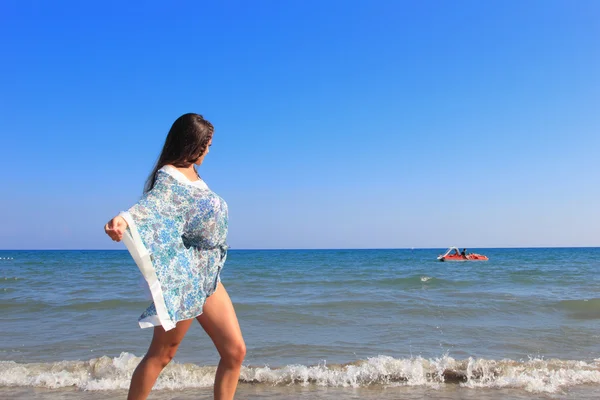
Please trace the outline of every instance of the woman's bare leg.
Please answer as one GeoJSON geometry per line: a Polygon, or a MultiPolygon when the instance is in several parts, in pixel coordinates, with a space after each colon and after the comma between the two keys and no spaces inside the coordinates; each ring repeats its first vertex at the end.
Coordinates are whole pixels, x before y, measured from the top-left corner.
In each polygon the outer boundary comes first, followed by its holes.
{"type": "Polygon", "coordinates": [[[235,311],[229,296],[223,285],[219,283],[215,293],[208,298],[203,309],[203,314],[196,318],[200,323],[215,345],[221,357],[215,376],[214,395],[214,400],[233,400],[238,382],[242,363],[246,353],[246,349],[235,311]]]}
{"type": "Polygon", "coordinates": [[[146,354],[134,372],[131,382],[127,400],[139,400],[146,399],[150,392],[160,373],[176,354],[178,347],[193,321],[193,319],[178,322],[173,330],[166,331],[160,326],[155,327],[151,344],[146,354]]]}

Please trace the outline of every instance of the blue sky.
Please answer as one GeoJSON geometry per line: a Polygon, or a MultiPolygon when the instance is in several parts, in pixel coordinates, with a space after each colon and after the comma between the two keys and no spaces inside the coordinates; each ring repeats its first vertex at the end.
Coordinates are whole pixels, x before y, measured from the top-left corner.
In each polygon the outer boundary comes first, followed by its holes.
{"type": "Polygon", "coordinates": [[[595,1],[355,1],[89,2],[25,2],[12,0],[0,3],[0,150],[0,249],[121,249],[104,235],[102,226],[112,216],[136,202],[172,122],[185,112],[201,113],[216,126],[212,149],[200,171],[209,186],[228,201],[230,212],[230,245],[234,248],[360,248],[562,246],[600,246],[600,3],[595,1]]]}

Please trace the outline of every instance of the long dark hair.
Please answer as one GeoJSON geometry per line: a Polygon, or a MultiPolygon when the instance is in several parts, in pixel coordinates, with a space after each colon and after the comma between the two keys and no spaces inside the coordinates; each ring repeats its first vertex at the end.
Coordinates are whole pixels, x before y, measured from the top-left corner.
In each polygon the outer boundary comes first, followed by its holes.
{"type": "Polygon", "coordinates": [[[167,136],[161,153],[156,164],[145,185],[144,191],[148,192],[154,187],[158,170],[164,166],[169,164],[178,167],[188,167],[193,164],[204,154],[211,139],[214,131],[213,125],[198,114],[188,113],[179,117],[172,125],[167,136]]]}

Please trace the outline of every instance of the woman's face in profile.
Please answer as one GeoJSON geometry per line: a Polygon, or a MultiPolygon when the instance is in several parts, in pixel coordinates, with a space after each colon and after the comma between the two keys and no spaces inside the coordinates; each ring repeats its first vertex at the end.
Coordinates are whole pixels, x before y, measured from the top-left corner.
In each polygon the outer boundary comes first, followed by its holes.
{"type": "Polygon", "coordinates": [[[212,138],[211,138],[208,144],[204,153],[198,158],[194,164],[198,166],[200,166],[202,163],[205,157],[209,152],[210,147],[212,144],[212,138]]]}

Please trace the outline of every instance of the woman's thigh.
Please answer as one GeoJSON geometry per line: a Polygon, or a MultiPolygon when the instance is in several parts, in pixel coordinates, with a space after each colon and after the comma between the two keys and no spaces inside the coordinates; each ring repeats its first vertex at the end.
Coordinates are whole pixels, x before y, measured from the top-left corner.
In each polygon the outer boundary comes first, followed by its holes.
{"type": "Polygon", "coordinates": [[[233,305],[229,296],[223,285],[219,283],[216,290],[206,301],[203,308],[203,312],[197,319],[212,340],[220,354],[224,356],[227,351],[229,346],[239,347],[244,345],[242,334],[236,314],[233,305]]]}
{"type": "Polygon", "coordinates": [[[193,321],[193,318],[188,320],[180,321],[177,323],[175,328],[168,331],[165,331],[161,325],[154,328],[154,333],[150,347],[147,353],[148,356],[168,356],[173,357],[179,345],[183,339],[193,321]]]}

